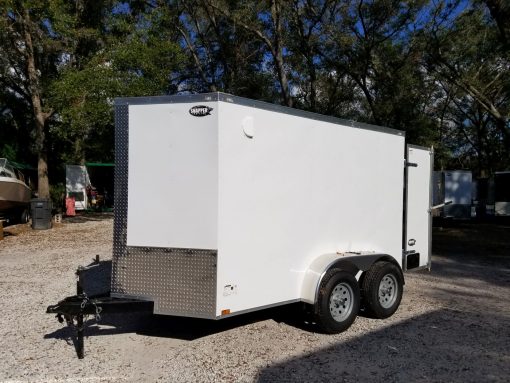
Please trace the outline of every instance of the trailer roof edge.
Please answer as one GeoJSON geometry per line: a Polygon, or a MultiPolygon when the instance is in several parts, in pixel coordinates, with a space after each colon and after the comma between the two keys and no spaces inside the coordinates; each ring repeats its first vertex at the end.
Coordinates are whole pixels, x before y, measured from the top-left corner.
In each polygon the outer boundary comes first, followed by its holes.
{"type": "Polygon", "coordinates": [[[403,131],[387,127],[364,123],[321,114],[302,110],[285,106],[257,100],[250,99],[221,92],[216,92],[212,93],[190,94],[137,97],[129,97],[115,98],[115,105],[134,105],[155,104],[220,101],[239,105],[253,107],[259,109],[277,112],[295,116],[307,118],[315,120],[333,123],[346,126],[396,135],[405,137],[405,131],[403,131]]]}
{"type": "Polygon", "coordinates": [[[430,147],[418,145],[412,144],[407,144],[408,147],[411,148],[424,150],[433,151],[433,147],[430,147]]]}

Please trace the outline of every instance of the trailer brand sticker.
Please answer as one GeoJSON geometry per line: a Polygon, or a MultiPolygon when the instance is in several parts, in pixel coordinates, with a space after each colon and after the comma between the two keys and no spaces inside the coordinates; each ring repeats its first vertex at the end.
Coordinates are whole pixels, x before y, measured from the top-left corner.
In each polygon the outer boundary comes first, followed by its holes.
{"type": "Polygon", "coordinates": [[[190,114],[196,117],[203,117],[211,114],[210,112],[214,109],[210,107],[202,105],[197,105],[192,107],[191,107],[189,111],[190,114]]]}

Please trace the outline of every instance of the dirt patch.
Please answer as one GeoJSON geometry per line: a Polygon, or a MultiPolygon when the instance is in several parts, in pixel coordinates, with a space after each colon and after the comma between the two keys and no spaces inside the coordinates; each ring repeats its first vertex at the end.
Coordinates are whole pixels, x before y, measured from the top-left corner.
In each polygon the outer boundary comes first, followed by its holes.
{"type": "Polygon", "coordinates": [[[73,331],[59,324],[51,315],[45,314],[45,307],[74,292],[75,284],[74,271],[78,265],[88,264],[97,253],[108,267],[112,244],[112,216],[92,216],[68,220],[53,230],[33,231],[26,227],[0,241],[0,303],[3,309],[0,319],[0,381],[83,381],[87,382],[132,381],[222,381],[226,382],[251,381],[271,382],[276,381],[343,381],[347,382],[370,381],[414,382],[447,381],[477,382],[482,381],[507,382],[510,372],[510,267],[508,227],[490,225],[450,227],[434,231],[434,255],[432,272],[407,274],[404,298],[398,312],[386,321],[359,317],[348,331],[334,336],[319,334],[298,319],[294,305],[218,321],[139,315],[106,315],[99,325],[89,322],[86,343],[86,358],[78,361],[72,343],[73,331]]]}

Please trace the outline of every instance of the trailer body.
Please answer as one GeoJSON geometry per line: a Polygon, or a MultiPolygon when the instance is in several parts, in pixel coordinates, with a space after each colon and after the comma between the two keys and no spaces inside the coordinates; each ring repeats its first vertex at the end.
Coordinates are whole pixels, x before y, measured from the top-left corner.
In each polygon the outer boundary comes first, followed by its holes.
{"type": "Polygon", "coordinates": [[[217,319],[258,309],[299,301],[312,304],[316,301],[320,281],[329,268],[340,262],[350,265],[357,278],[378,259],[387,259],[404,269],[430,268],[430,226],[432,151],[427,148],[406,145],[404,132],[371,125],[356,123],[220,93],[211,94],[117,99],[115,104],[116,142],[114,248],[111,292],[113,297],[154,301],[154,313],[217,319]]]}

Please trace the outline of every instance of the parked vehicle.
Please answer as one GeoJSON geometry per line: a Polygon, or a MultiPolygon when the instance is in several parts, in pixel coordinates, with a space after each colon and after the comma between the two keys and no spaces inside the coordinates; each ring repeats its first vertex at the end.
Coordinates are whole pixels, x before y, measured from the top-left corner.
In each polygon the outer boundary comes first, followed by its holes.
{"type": "Polygon", "coordinates": [[[74,198],[75,204],[75,210],[86,210],[89,204],[88,197],[87,188],[91,185],[88,173],[86,166],[80,165],[66,165],[66,198],[74,198]]]}
{"type": "Polygon", "coordinates": [[[433,194],[434,205],[444,205],[438,212],[444,218],[469,219],[474,215],[473,202],[473,183],[471,171],[459,170],[434,171],[433,194]]]}
{"type": "Polygon", "coordinates": [[[494,212],[496,216],[510,216],[510,171],[504,171],[500,172],[496,172],[494,178],[494,208],[494,212]]]}
{"type": "Polygon", "coordinates": [[[115,107],[116,129],[114,249],[111,295],[95,299],[79,294],[48,308],[48,312],[63,315],[67,321],[83,323],[83,314],[119,310],[122,305],[131,311],[138,302],[156,314],[219,319],[279,305],[301,302],[324,332],[335,333],[346,330],[353,322],[361,309],[377,318],[388,318],[398,309],[404,289],[404,271],[430,268],[431,219],[433,150],[406,144],[404,132],[382,127],[338,119],[221,93],[195,95],[116,99],[115,107]]]}
{"type": "Polygon", "coordinates": [[[29,211],[28,207],[31,195],[31,191],[29,187],[25,182],[23,174],[10,164],[8,160],[4,158],[0,158],[0,216],[12,221],[24,223],[28,222],[29,218],[29,211]]]}

